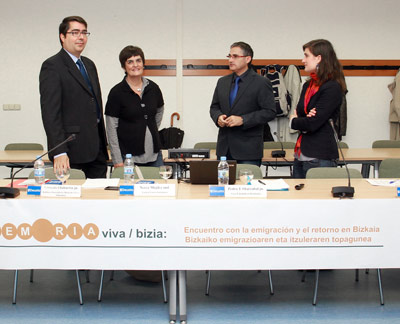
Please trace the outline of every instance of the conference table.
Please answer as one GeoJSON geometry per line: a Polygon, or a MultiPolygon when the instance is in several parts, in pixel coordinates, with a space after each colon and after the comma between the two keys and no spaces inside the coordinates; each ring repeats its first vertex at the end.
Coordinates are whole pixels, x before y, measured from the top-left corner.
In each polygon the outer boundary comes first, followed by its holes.
{"type": "MultiPolygon", "coordinates": [[[[400,148],[349,148],[345,149],[342,149],[345,160],[349,164],[361,164],[361,170],[364,178],[369,178],[370,168],[372,165],[374,169],[374,177],[378,178],[378,171],[380,162],[385,159],[390,158],[400,158],[400,148]]],[[[20,165],[25,163],[29,163],[37,156],[46,152],[33,150],[31,151],[8,151],[2,150],[0,153],[0,164],[1,166],[13,164],[20,165]]],[[[264,149],[262,164],[268,166],[277,167],[293,165],[293,150],[286,150],[286,158],[273,158],[270,153],[274,150],[268,149],[264,149]]],[[[191,159],[172,159],[168,158],[168,150],[162,150],[164,163],[177,164],[182,163],[187,164],[191,159]]],[[[210,158],[215,159],[217,158],[215,150],[210,150],[210,158]]],[[[43,160],[47,165],[51,164],[46,154],[43,158],[43,160]]],[[[341,156],[339,159],[339,165],[343,165],[343,160],[341,156]]],[[[108,165],[112,166],[112,161],[108,161],[108,165]]]]}
{"type": "MultiPolygon", "coordinates": [[[[400,158],[400,148],[344,148],[342,150],[345,161],[349,164],[361,164],[361,172],[364,178],[369,178],[370,170],[371,165],[374,169],[374,177],[377,179],[380,162],[385,159],[392,158],[400,158]]],[[[264,150],[264,155],[262,161],[262,163],[268,166],[289,166],[293,164],[294,157],[293,156],[293,151],[289,150],[286,150],[287,153],[285,158],[272,158],[271,154],[272,150],[264,150]]],[[[344,164],[342,156],[339,151],[339,156],[340,156],[338,164],[343,165],[344,164]]]]}
{"type": "MultiPolygon", "coordinates": [[[[345,161],[349,164],[357,164],[361,165],[361,172],[364,178],[369,178],[370,172],[370,167],[373,166],[374,170],[374,177],[377,178],[379,166],[381,161],[388,158],[400,158],[400,148],[345,148],[347,149],[342,149],[345,161]]],[[[286,156],[283,158],[276,158],[272,157],[272,153],[273,149],[264,149],[262,164],[268,167],[275,167],[292,166],[294,161],[293,150],[286,149],[286,156]]],[[[164,161],[168,163],[187,163],[192,159],[172,159],[168,158],[168,151],[163,151],[164,161]]],[[[210,150],[210,159],[215,159],[217,158],[215,150],[210,150]]],[[[338,162],[339,166],[344,164],[342,156],[339,151],[340,158],[338,162]]]]}
{"type": "MultiPolygon", "coordinates": [[[[331,187],[347,185],[346,179],[285,179],[290,189],[286,191],[267,191],[267,198],[237,198],[209,197],[209,186],[180,183],[172,179],[167,181],[156,180],[158,185],[175,185],[175,195],[168,197],[152,197],[120,196],[119,192],[100,189],[81,189],[81,198],[48,198],[37,196],[28,196],[24,190],[17,199],[0,199],[0,209],[2,217],[0,224],[0,269],[75,269],[112,270],[117,269],[168,270],[170,290],[169,321],[187,321],[186,288],[186,270],[260,270],[396,268],[400,267],[400,260],[397,256],[400,237],[397,230],[400,225],[397,215],[400,205],[396,186],[373,186],[364,179],[353,179],[352,184],[355,188],[355,199],[339,199],[331,197],[331,187]],[[295,190],[294,185],[304,183],[303,190],[295,190]]],[[[82,180],[68,180],[67,187],[82,184],[82,180]]],[[[0,180],[0,185],[4,186],[10,181],[0,180]]]]}

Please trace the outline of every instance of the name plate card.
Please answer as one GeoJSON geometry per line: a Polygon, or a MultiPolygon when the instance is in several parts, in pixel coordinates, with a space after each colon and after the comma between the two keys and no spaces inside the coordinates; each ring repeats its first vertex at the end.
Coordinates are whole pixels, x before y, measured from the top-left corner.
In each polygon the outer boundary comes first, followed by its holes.
{"type": "Polygon", "coordinates": [[[176,196],[176,189],[175,184],[135,184],[134,189],[134,195],[137,197],[172,197],[176,196]]]}
{"type": "Polygon", "coordinates": [[[266,198],[267,196],[267,190],[265,187],[248,185],[234,185],[230,186],[226,186],[225,189],[225,197],[228,198],[266,198]]]}
{"type": "Polygon", "coordinates": [[[41,189],[41,196],[44,197],[75,197],[73,198],[81,197],[81,186],[75,185],[43,185],[41,189]]]}
{"type": "Polygon", "coordinates": [[[221,186],[209,185],[209,193],[210,197],[215,197],[238,198],[267,198],[267,189],[266,187],[247,185],[235,185],[221,186]]]}

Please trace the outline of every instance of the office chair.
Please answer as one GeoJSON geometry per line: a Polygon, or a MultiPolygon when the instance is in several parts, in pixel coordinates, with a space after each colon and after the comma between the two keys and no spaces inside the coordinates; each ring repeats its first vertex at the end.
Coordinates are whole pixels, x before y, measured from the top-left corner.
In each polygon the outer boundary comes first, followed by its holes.
{"type": "MultiPolygon", "coordinates": [[[[38,143],[10,143],[5,146],[4,150],[6,151],[15,150],[34,150],[43,151],[44,149],[42,145],[38,143]]],[[[10,168],[10,178],[12,177],[14,168],[21,168],[26,164],[21,164],[11,163],[6,165],[6,167],[10,168]]],[[[32,156],[32,161],[35,157],[36,156],[32,156]]],[[[29,167],[32,169],[33,165],[29,167]]]]}
{"type": "MultiPolygon", "coordinates": [[[[140,166],[139,169],[142,174],[143,179],[161,179],[159,172],[159,167],[154,167],[140,166]]],[[[167,303],[168,299],[167,300],[166,281],[166,277],[165,272],[161,270],[162,285],[163,293],[163,297],[164,303],[167,303]]],[[[115,178],[124,179],[124,167],[119,167],[114,169],[111,175],[111,178],[115,178]]],[[[98,302],[102,301],[102,293],[104,280],[104,276],[105,270],[101,270],[101,274],[100,281],[98,296],[98,302]]],[[[136,180],[140,178],[137,171],[137,167],[135,167],[134,177],[136,180]]],[[[110,281],[112,281],[114,274],[114,270],[111,270],[110,281]]]]}
{"type": "Polygon", "coordinates": [[[377,140],[372,143],[372,148],[400,148],[400,140],[377,140]]]}
{"type": "MultiPolygon", "coordinates": [[[[308,179],[335,179],[346,178],[348,177],[347,173],[346,168],[324,167],[316,167],[318,168],[313,168],[309,169],[306,175],[307,180],[308,179]]],[[[350,178],[362,178],[362,176],[361,172],[356,169],[348,168],[349,174],[350,174],[350,178]]]]}
{"type": "MultiPolygon", "coordinates": [[[[159,169],[158,167],[140,166],[136,166],[135,169],[134,175],[134,179],[136,180],[140,179],[139,175],[138,174],[137,169],[138,167],[143,177],[143,179],[161,179],[161,177],[159,173],[159,169]]],[[[118,167],[113,170],[111,174],[111,178],[115,178],[124,179],[124,168],[122,167],[118,167]]]]}
{"type": "MultiPolygon", "coordinates": [[[[76,169],[70,169],[70,175],[69,179],[86,179],[84,172],[80,170],[76,169]]],[[[76,276],[78,288],[79,299],[80,305],[83,305],[83,298],[81,285],[80,281],[79,270],[75,270],[76,272],[76,276]]],[[[16,300],[18,280],[18,271],[20,270],[15,270],[14,282],[13,293],[13,298],[12,303],[16,305],[16,300]]],[[[53,167],[49,167],[51,168],[45,168],[45,178],[48,179],[57,179],[54,173],[54,171],[53,167]]],[[[30,273],[30,282],[33,282],[33,278],[34,270],[32,269],[30,273]]],[[[29,175],[28,179],[32,179],[34,176],[34,171],[32,171],[29,175]]],[[[88,283],[89,281],[89,274],[87,269],[86,271],[86,279],[88,283]]]]}
{"type": "Polygon", "coordinates": [[[194,149],[208,149],[212,150],[213,148],[215,151],[217,144],[217,142],[199,142],[194,145],[194,149]]]}
{"type": "MultiPolygon", "coordinates": [[[[81,170],[77,169],[70,169],[70,175],[69,179],[86,179],[85,173],[81,170]]],[[[50,168],[45,168],[45,178],[48,179],[53,180],[57,179],[56,175],[55,175],[53,167],[48,167],[50,168]]],[[[34,177],[34,171],[31,171],[31,172],[28,177],[28,179],[33,179],[34,177]]]]}
{"type": "Polygon", "coordinates": [[[379,169],[379,178],[400,178],[400,159],[392,158],[391,158],[383,160],[380,164],[379,169]]]}
{"type": "Polygon", "coordinates": [[[240,170],[247,169],[251,171],[252,171],[254,180],[255,179],[261,179],[263,178],[261,169],[257,165],[247,164],[237,164],[236,175],[236,180],[239,180],[240,176],[240,170]]]}
{"type": "MultiPolygon", "coordinates": [[[[318,168],[313,168],[309,170],[306,175],[306,179],[325,179],[344,178],[348,178],[347,172],[345,168],[323,167],[318,168]]],[[[315,306],[317,303],[317,298],[319,279],[319,270],[315,270],[315,283],[313,300],[312,304],[315,306]]],[[[378,289],[379,287],[380,301],[381,305],[385,304],[384,303],[383,292],[381,278],[381,270],[377,268],[378,289]]],[[[358,170],[349,168],[350,178],[357,178],[362,179],[362,174],[358,170]]],[[[358,281],[359,271],[358,269],[355,270],[356,276],[355,274],[356,281],[358,281]]],[[[305,278],[306,271],[303,272],[302,282],[304,282],[305,278]]]]}

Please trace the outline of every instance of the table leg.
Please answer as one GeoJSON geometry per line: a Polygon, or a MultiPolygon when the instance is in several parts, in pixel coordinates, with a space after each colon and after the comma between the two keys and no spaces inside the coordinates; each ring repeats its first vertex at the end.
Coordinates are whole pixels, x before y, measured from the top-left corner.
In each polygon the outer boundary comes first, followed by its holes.
{"type": "Polygon", "coordinates": [[[370,168],[371,165],[368,163],[362,163],[361,170],[361,171],[363,178],[369,178],[370,168]]]}
{"type": "Polygon", "coordinates": [[[179,290],[179,308],[180,318],[181,324],[186,324],[187,318],[187,314],[186,287],[186,271],[184,270],[180,270],[179,272],[178,270],[179,290]]]}
{"type": "Polygon", "coordinates": [[[375,178],[379,178],[379,168],[380,162],[378,161],[377,160],[374,164],[374,174],[375,178]]]}
{"type": "Polygon", "coordinates": [[[170,324],[172,324],[176,323],[177,313],[177,271],[173,270],[174,271],[169,271],[169,316],[170,324]]]}

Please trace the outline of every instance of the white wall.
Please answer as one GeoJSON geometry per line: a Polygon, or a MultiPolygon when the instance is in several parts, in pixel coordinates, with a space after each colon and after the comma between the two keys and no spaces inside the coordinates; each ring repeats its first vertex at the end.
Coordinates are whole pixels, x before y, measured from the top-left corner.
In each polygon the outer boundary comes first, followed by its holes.
{"type": "MultiPolygon", "coordinates": [[[[225,58],[232,42],[242,40],[251,44],[255,52],[255,58],[302,58],[302,44],[312,39],[327,38],[334,44],[340,59],[398,59],[400,51],[398,39],[398,13],[400,9],[400,2],[396,0],[317,0],[283,0],[279,1],[265,0],[157,0],[71,1],[66,5],[54,0],[17,0],[12,2],[0,1],[0,20],[3,27],[0,36],[0,149],[10,142],[46,142],[41,120],[38,86],[38,76],[41,63],[60,49],[58,38],[58,25],[66,15],[82,15],[88,22],[91,35],[84,54],[94,60],[98,68],[105,103],[110,88],[122,79],[123,74],[118,61],[118,54],[123,47],[130,44],[142,47],[148,59],[201,58],[225,58]],[[22,111],[2,111],[2,104],[22,104],[22,111]]],[[[152,77],[162,89],[166,105],[166,114],[161,127],[168,127],[171,113],[178,110],[183,118],[175,125],[185,130],[184,146],[188,147],[199,141],[215,141],[217,132],[209,117],[208,111],[217,77],[178,77],[152,77]]],[[[352,147],[369,147],[374,139],[387,139],[389,135],[388,111],[390,95],[386,85],[392,81],[393,77],[348,77],[348,134],[344,139],[352,147]]]]}

